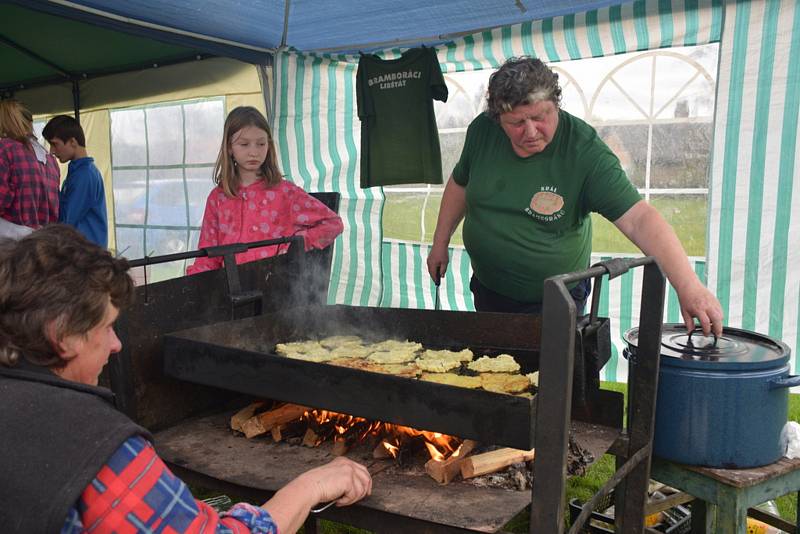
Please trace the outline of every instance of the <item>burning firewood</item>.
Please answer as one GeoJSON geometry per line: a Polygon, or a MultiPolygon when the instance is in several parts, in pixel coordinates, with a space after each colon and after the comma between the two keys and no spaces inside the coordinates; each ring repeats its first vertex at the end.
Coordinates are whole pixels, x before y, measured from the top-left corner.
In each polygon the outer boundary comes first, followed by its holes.
{"type": "Polygon", "coordinates": [[[503,448],[492,451],[472,456],[465,459],[461,465],[461,474],[464,479],[470,478],[486,474],[495,472],[510,465],[515,463],[529,461],[534,459],[535,452],[534,448],[528,451],[509,448],[503,448]]]}
{"type": "Polygon", "coordinates": [[[373,449],[373,459],[385,459],[394,457],[391,453],[391,449],[396,449],[398,448],[384,441],[382,441],[373,449]]]}
{"type": "Polygon", "coordinates": [[[447,484],[455,478],[461,471],[461,466],[467,457],[477,444],[474,440],[465,440],[457,450],[448,458],[444,460],[431,459],[425,465],[426,473],[432,478],[441,484],[447,484]]]}
{"type": "Polygon", "coordinates": [[[307,447],[311,447],[311,448],[315,447],[319,444],[320,440],[319,435],[310,428],[306,432],[303,439],[302,444],[307,447]]]}
{"type": "Polygon", "coordinates": [[[250,404],[236,413],[231,417],[230,424],[231,429],[241,432],[243,423],[252,417],[258,409],[266,404],[262,401],[258,401],[250,404]]]}
{"type": "Polygon", "coordinates": [[[251,438],[269,431],[274,427],[291,421],[297,419],[303,415],[309,408],[293,404],[286,404],[276,409],[251,417],[241,425],[242,430],[247,438],[251,438]]]}

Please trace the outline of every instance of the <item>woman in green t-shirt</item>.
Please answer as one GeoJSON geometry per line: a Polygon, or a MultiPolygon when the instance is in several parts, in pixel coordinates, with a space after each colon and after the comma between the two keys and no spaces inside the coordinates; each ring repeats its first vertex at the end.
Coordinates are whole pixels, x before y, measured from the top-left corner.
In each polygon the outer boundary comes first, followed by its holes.
{"type": "MultiPolygon", "coordinates": [[[[471,287],[478,311],[540,313],[544,278],[587,268],[591,252],[591,211],[602,214],[647,255],[653,255],[677,292],[684,321],[689,330],[697,318],[705,334],[721,334],[723,314],[719,301],[697,278],[673,229],[654,208],[642,199],[621,168],[619,161],[590,125],[560,109],[561,91],[556,74],[537,58],[511,58],[490,77],[486,112],[477,116],[469,126],[462,154],[444,190],[431,250],[427,260],[428,270],[435,282],[445,273],[449,262],[448,247],[451,235],[464,218],[463,238],[474,271],[471,287]]],[[[571,289],[580,311],[588,294],[588,281],[571,289]]]]}

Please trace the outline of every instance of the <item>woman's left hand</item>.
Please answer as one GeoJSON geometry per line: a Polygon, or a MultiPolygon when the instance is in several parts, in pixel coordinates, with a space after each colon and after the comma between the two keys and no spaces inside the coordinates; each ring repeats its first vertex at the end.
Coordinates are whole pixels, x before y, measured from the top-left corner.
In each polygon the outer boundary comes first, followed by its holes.
{"type": "Polygon", "coordinates": [[[682,314],[687,330],[691,331],[696,328],[695,319],[699,321],[704,335],[714,334],[718,336],[722,336],[723,322],[723,314],[720,302],[703,284],[697,281],[678,293],[682,314]]]}

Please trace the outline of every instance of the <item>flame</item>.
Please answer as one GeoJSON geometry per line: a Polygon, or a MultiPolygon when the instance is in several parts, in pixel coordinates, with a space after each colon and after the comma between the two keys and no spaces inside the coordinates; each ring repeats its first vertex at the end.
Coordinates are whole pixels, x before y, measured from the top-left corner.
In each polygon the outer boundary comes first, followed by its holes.
{"type": "Polygon", "coordinates": [[[418,438],[423,441],[432,459],[440,461],[454,454],[458,454],[461,444],[461,439],[437,432],[423,431],[405,426],[368,420],[350,415],[324,410],[312,410],[304,413],[301,419],[317,426],[328,424],[332,424],[335,431],[333,438],[334,442],[351,439],[355,442],[362,442],[370,438],[381,439],[384,447],[390,456],[397,459],[400,449],[405,443],[418,438]]]}
{"type": "Polygon", "coordinates": [[[389,443],[385,441],[382,441],[381,445],[384,446],[389,454],[392,458],[397,458],[399,451],[399,447],[389,443]]]}
{"type": "Polygon", "coordinates": [[[429,442],[425,442],[425,446],[426,446],[431,456],[434,461],[443,461],[445,458],[443,454],[437,450],[434,445],[429,442]]]}

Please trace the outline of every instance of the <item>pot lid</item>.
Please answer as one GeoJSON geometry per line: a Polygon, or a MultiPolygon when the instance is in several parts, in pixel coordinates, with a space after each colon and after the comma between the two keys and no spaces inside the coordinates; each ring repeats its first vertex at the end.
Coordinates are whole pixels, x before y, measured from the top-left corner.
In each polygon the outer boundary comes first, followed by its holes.
{"type": "MultiPolygon", "coordinates": [[[[788,361],[790,353],[788,346],[781,342],[760,334],[740,329],[725,327],[721,336],[705,336],[699,329],[688,333],[684,324],[666,324],[662,326],[661,359],[662,365],[720,370],[750,370],[765,369],[782,366],[788,361]]],[[[638,346],[638,327],[625,332],[624,339],[634,348],[638,346]]]]}

